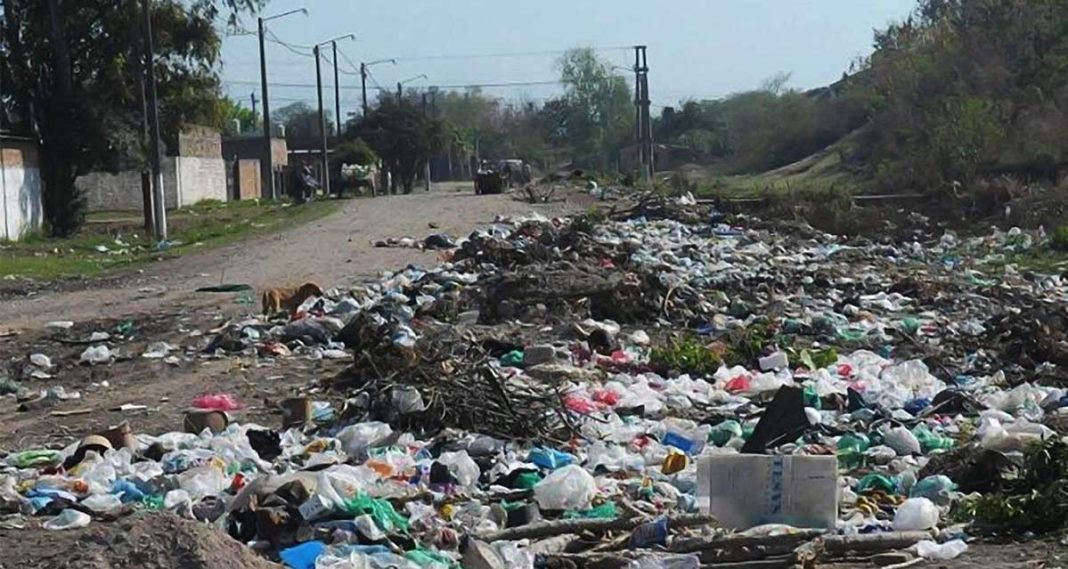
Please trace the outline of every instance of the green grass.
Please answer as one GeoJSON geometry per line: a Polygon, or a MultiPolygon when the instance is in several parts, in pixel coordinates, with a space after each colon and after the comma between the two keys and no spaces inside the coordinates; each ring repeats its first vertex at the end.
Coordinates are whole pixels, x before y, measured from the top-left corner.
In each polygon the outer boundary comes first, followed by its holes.
{"type": "Polygon", "coordinates": [[[696,194],[705,197],[764,197],[770,195],[786,195],[798,191],[832,191],[848,194],[860,194],[870,190],[871,183],[848,171],[842,164],[842,153],[833,147],[796,162],[767,172],[742,175],[726,175],[719,169],[713,167],[696,181],[696,194]]]}
{"type": "Polygon", "coordinates": [[[145,235],[140,215],[129,212],[102,212],[91,214],[79,235],[65,239],[51,238],[40,234],[30,235],[18,242],[0,242],[0,277],[13,276],[46,280],[75,276],[90,276],[135,267],[151,260],[176,257],[194,250],[198,251],[227,244],[252,235],[270,232],[319,219],[337,210],[340,202],[328,200],[295,206],[279,202],[240,201],[228,202],[206,201],[168,213],[169,238],[173,245],[165,249],[157,249],[154,240],[145,235]],[[97,246],[107,247],[108,252],[98,251],[97,246]]]}

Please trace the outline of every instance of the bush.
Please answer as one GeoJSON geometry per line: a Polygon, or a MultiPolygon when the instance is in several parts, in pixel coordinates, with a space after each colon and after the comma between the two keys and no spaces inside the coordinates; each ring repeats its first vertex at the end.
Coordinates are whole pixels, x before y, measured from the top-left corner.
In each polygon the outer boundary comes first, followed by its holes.
{"type": "Polygon", "coordinates": [[[1050,246],[1057,251],[1068,252],[1068,225],[1061,225],[1052,232],[1050,236],[1050,246]]]}
{"type": "Polygon", "coordinates": [[[679,339],[673,338],[668,340],[666,344],[652,348],[649,360],[650,365],[660,373],[665,374],[670,372],[700,376],[709,376],[715,373],[722,363],[720,356],[696,337],[690,337],[679,339]]]}

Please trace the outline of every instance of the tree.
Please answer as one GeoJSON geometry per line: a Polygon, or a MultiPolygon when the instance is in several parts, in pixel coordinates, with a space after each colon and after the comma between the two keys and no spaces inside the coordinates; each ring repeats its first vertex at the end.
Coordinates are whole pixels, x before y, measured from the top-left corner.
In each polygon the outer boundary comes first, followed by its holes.
{"type": "Polygon", "coordinates": [[[351,123],[346,132],[346,139],[360,138],[367,142],[383,160],[395,179],[400,181],[406,193],[411,193],[416,174],[422,167],[428,157],[444,148],[446,131],[442,121],[426,116],[419,107],[406,100],[398,102],[384,97],[378,107],[361,120],[351,123]]]}
{"type": "MultiPolygon", "coordinates": [[[[142,71],[141,21],[138,1],[126,0],[116,5],[115,0],[3,0],[1,81],[5,88],[5,114],[13,124],[35,130],[40,138],[45,217],[54,236],[68,236],[84,222],[84,201],[75,188],[76,177],[97,168],[114,169],[124,164],[143,162],[145,153],[140,141],[142,109],[138,79],[142,71]]],[[[258,8],[263,0],[154,0],[152,5],[161,127],[176,138],[177,125],[187,122],[219,124],[218,80],[215,68],[221,43],[213,23],[221,10],[230,10],[232,21],[240,11],[258,8]]]]}
{"type": "MultiPolygon", "coordinates": [[[[273,120],[285,125],[285,132],[287,140],[318,140],[320,136],[320,120],[318,111],[306,103],[302,102],[296,102],[275,110],[273,120]]],[[[332,113],[324,109],[327,135],[334,131],[334,123],[332,119],[332,113]]]]}
{"type": "Polygon", "coordinates": [[[220,129],[224,135],[231,136],[246,133],[254,133],[260,124],[261,119],[259,114],[245,107],[239,102],[234,100],[229,97],[224,97],[219,101],[220,129]]]}
{"type": "Polygon", "coordinates": [[[626,79],[614,72],[611,64],[598,58],[593,48],[575,48],[565,53],[557,63],[566,91],[564,99],[569,110],[566,123],[561,126],[570,142],[576,163],[605,169],[632,135],[634,127],[634,109],[626,79]]]}

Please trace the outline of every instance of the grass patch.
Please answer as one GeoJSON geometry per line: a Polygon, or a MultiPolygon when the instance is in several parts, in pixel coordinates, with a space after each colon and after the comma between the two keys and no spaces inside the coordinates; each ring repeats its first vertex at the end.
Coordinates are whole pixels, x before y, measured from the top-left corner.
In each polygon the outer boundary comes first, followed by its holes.
{"type": "Polygon", "coordinates": [[[92,214],[79,234],[67,239],[52,238],[39,234],[30,235],[18,242],[0,242],[0,277],[13,276],[46,280],[74,276],[91,276],[111,271],[131,268],[152,260],[176,257],[193,250],[202,250],[227,244],[252,235],[269,232],[319,219],[337,210],[340,203],[331,199],[297,206],[281,202],[236,201],[230,202],[206,201],[168,213],[168,233],[173,246],[158,250],[153,239],[145,235],[140,215],[129,212],[100,212],[92,214]]]}

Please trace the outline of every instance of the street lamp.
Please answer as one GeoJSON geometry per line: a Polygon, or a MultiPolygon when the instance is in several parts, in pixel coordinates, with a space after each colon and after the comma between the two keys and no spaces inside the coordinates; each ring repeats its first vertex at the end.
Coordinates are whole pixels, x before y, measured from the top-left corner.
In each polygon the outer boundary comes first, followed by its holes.
{"type": "Polygon", "coordinates": [[[320,127],[320,143],[322,171],[322,183],[325,195],[330,196],[330,182],[327,135],[322,89],[320,52],[321,54],[321,46],[333,43],[334,55],[336,98],[339,106],[339,87],[337,79],[337,60],[336,41],[348,39],[355,40],[356,36],[350,33],[318,43],[313,48],[316,66],[317,82],[318,107],[320,127]]]}
{"type": "Polygon", "coordinates": [[[363,115],[366,119],[368,112],[367,91],[366,82],[368,75],[368,69],[375,65],[383,63],[390,63],[396,66],[396,60],[391,58],[389,59],[381,59],[369,62],[361,62],[360,69],[362,93],[362,107],[363,115]]]}
{"type": "Polygon", "coordinates": [[[258,18],[258,31],[260,58],[261,81],[263,110],[263,125],[264,143],[263,156],[261,162],[261,182],[266,185],[261,189],[261,196],[276,200],[277,196],[274,177],[271,127],[265,52],[265,22],[298,13],[308,16],[308,11],[302,7],[271,16],[258,18]]]}
{"type": "Polygon", "coordinates": [[[398,104],[401,100],[403,91],[403,85],[421,79],[428,80],[428,76],[425,74],[422,74],[406,79],[397,83],[397,98],[398,104]]]}

